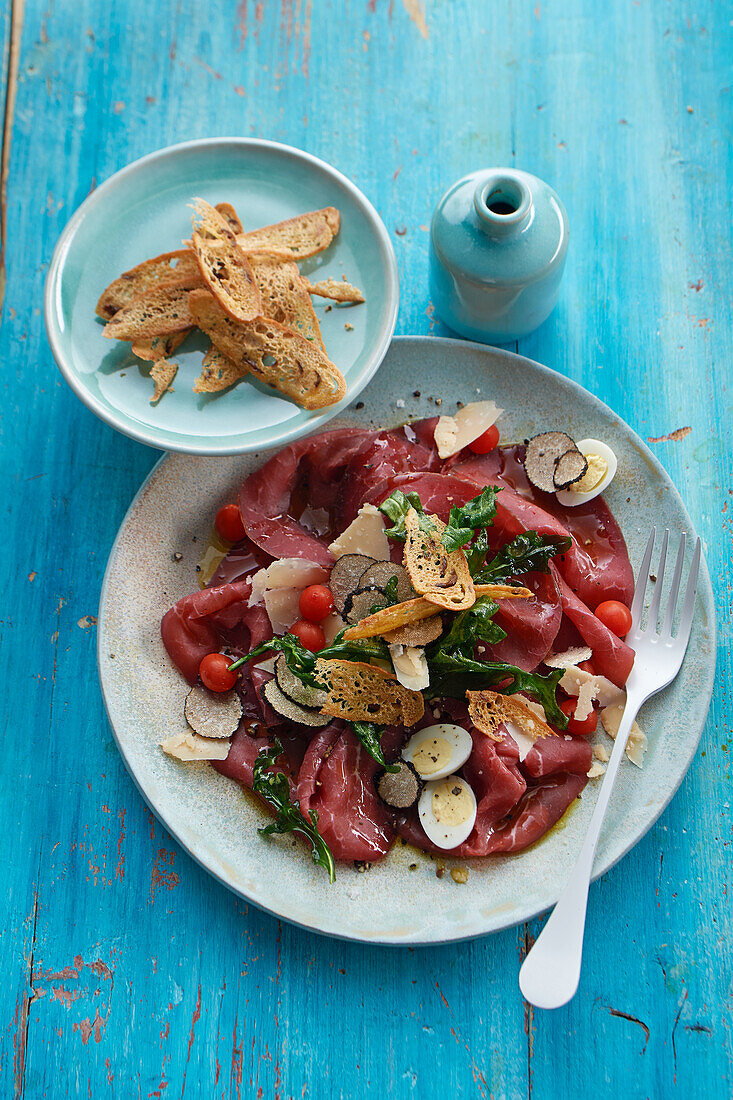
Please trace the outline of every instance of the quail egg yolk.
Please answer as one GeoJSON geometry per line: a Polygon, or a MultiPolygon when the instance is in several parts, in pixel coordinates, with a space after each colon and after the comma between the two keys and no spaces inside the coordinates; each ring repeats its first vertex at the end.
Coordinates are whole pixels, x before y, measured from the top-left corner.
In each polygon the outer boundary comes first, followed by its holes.
{"type": "Polygon", "coordinates": [[[432,794],[432,811],[436,822],[441,825],[454,826],[460,825],[468,819],[474,812],[474,804],[468,791],[465,786],[457,784],[453,778],[437,782],[432,794]]]}
{"type": "Polygon", "coordinates": [[[444,737],[436,736],[421,743],[413,756],[412,762],[419,775],[429,777],[449,765],[452,753],[452,746],[444,737]]]}
{"type": "Polygon", "coordinates": [[[597,454],[590,453],[584,455],[588,465],[588,469],[581,479],[569,486],[569,490],[575,492],[589,492],[595,488],[601,481],[605,475],[608,469],[608,463],[603,457],[597,454]]]}

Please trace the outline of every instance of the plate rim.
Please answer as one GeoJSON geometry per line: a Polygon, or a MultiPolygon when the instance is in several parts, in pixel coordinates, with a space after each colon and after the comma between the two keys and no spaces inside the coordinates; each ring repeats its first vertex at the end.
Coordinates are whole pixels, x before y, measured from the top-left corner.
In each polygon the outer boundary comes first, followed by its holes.
{"type": "Polygon", "coordinates": [[[174,157],[183,152],[223,145],[267,149],[309,164],[334,179],[364,211],[371,225],[387,277],[385,283],[387,315],[369,365],[349,387],[349,403],[357,398],[379,369],[389,348],[397,322],[400,296],[398,267],[393,245],[383,220],[374,206],[360,188],[342,172],[321,158],[297,147],[268,139],[233,136],[220,136],[184,141],[159,148],[132,161],[110,175],[85,198],[68,220],[55,245],[44,285],[43,306],[45,332],[56,366],[73,392],[90,411],[109,426],[127,437],[159,450],[207,457],[240,455],[284,446],[322,427],[333,417],[344,412],[348,406],[340,402],[290,430],[280,431],[265,443],[248,444],[239,436],[232,436],[232,442],[218,447],[206,443],[206,436],[194,447],[181,441],[162,439],[155,429],[135,422],[127,413],[110,409],[85,386],[62,346],[61,327],[58,322],[62,314],[58,301],[64,264],[77,231],[88,213],[104,200],[111,187],[151,163],[174,157]]]}
{"type": "MultiPolygon", "coordinates": [[[[105,676],[102,655],[106,626],[104,610],[114,560],[128,520],[153,477],[168,456],[164,454],[153,466],[136,492],[121,522],[110,551],[100,591],[96,658],[98,677],[106,714],[116,744],[126,768],[147,807],[188,856],[232,893],[279,920],[284,920],[304,930],[337,939],[377,946],[400,947],[436,946],[469,941],[506,930],[534,919],[555,906],[557,899],[546,905],[528,904],[507,922],[492,928],[435,938],[420,936],[398,939],[378,935],[368,938],[343,930],[338,931],[302,921],[247,894],[209,866],[189,845],[150,801],[134,770],[112,720],[110,704],[105,687],[105,676]]],[[[672,495],[686,520],[691,538],[698,537],[683,500],[668,472],[635,430],[606,404],[578,382],[536,361],[505,349],[457,338],[434,337],[426,335],[401,335],[392,337],[391,343],[437,344],[443,347],[457,349],[461,348],[495,355],[509,363],[519,360],[529,364],[571,392],[580,391],[601,411],[624,426],[672,495]]],[[[700,712],[704,715],[694,736],[690,738],[687,758],[679,777],[662,804],[657,807],[636,837],[632,839],[612,858],[596,862],[590,880],[594,882],[609,871],[645,837],[671,802],[685,777],[698,750],[713,695],[717,658],[717,621],[712,586],[703,545],[698,596],[704,604],[708,617],[713,660],[707,668],[707,676],[697,696],[704,702],[700,712]]]]}

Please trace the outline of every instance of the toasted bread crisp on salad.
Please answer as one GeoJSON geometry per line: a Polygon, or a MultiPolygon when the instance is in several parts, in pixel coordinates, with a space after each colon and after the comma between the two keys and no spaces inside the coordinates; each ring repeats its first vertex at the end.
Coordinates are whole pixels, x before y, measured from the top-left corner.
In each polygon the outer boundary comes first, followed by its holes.
{"type": "Polygon", "coordinates": [[[447,526],[436,516],[420,516],[414,508],[410,508],[405,519],[406,537],[404,555],[404,562],[414,588],[436,606],[455,611],[466,610],[475,602],[475,589],[466,558],[461,549],[448,552],[441,542],[441,537],[447,526]]]}
{"type": "Polygon", "coordinates": [[[504,735],[498,730],[503,723],[508,721],[518,726],[521,730],[534,739],[547,736],[557,736],[557,731],[552,729],[532,708],[515,696],[504,695],[486,689],[481,691],[470,691],[466,693],[469,715],[475,727],[496,741],[502,741],[504,735]]]}
{"type": "MultiPolygon", "coordinates": [[[[305,409],[321,409],[340,401],[347,394],[344,375],[328,358],[312,294],[351,304],[365,301],[360,290],[332,278],[313,283],[301,274],[296,261],[317,255],[328,247],[340,229],[340,212],[331,206],[244,233],[241,216],[230,202],[223,201],[213,205],[203,199],[194,199],[193,231],[184,248],[156,256],[123,273],[102,292],[95,311],[106,323],[104,337],[130,342],[135,356],[156,364],[170,357],[190,332],[204,324],[215,348],[205,355],[200,374],[193,383],[194,393],[223,393],[248,375],[267,383],[305,409]],[[198,298],[200,326],[189,311],[189,292],[193,290],[208,290],[222,316],[250,329],[228,332],[224,345],[226,325],[207,299],[198,298]],[[216,323],[218,338],[208,331],[216,323]]],[[[157,403],[167,387],[161,390],[159,381],[152,403],[157,403]]]]}
{"type": "Polygon", "coordinates": [[[328,699],[321,709],[321,713],[337,718],[387,725],[398,723],[410,727],[422,718],[424,711],[424,701],[421,693],[410,690],[401,685],[394,674],[374,665],[362,662],[318,659],[315,666],[315,675],[319,683],[327,693],[328,699]]]}

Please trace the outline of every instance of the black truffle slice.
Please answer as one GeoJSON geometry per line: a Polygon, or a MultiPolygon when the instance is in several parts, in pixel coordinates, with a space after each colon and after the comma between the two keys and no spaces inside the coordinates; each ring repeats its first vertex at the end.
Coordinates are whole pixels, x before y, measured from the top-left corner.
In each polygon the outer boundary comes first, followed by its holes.
{"type": "Polygon", "coordinates": [[[542,433],[533,437],[528,441],[525,458],[525,470],[530,481],[535,487],[545,492],[554,493],[556,489],[554,478],[555,467],[561,456],[571,450],[577,450],[575,442],[567,433],[554,431],[542,433]]]}
{"type": "Polygon", "coordinates": [[[564,490],[581,479],[586,473],[588,469],[588,463],[585,456],[575,447],[561,455],[556,464],[553,477],[555,490],[564,490]]]}
{"type": "Polygon", "coordinates": [[[344,603],[347,596],[360,586],[360,577],[368,567],[375,563],[375,560],[365,555],[353,554],[347,554],[338,559],[333,567],[329,580],[329,584],[333,597],[336,610],[342,615],[344,614],[344,603]]]}
{"type": "Polygon", "coordinates": [[[404,602],[415,597],[416,593],[412,585],[408,572],[402,565],[388,561],[377,561],[368,567],[359,578],[359,589],[374,586],[384,590],[393,577],[397,579],[396,594],[397,602],[404,602]]]}
{"type": "Polygon", "coordinates": [[[369,615],[373,609],[379,609],[388,606],[389,602],[386,592],[377,586],[371,586],[363,588],[359,588],[349,594],[345,599],[344,616],[349,623],[356,624],[369,615]]]}
{"type": "Polygon", "coordinates": [[[324,691],[306,684],[290,670],[282,653],[275,662],[275,675],[277,684],[281,691],[294,702],[304,707],[319,710],[323,707],[328,699],[328,694],[324,691]]]}
{"type": "Polygon", "coordinates": [[[424,785],[412,764],[400,759],[396,763],[399,770],[395,772],[383,771],[375,777],[377,793],[383,802],[394,809],[405,810],[412,806],[418,801],[424,785]]]}
{"type": "Polygon", "coordinates": [[[275,679],[266,682],[263,690],[265,698],[272,708],[279,714],[297,724],[314,727],[324,727],[332,721],[331,717],[322,715],[315,709],[304,707],[296,703],[281,691],[275,679]]]}
{"type": "Polygon", "coordinates": [[[191,690],[186,698],[184,709],[184,715],[188,724],[195,733],[208,738],[227,738],[233,735],[239,725],[243,711],[241,702],[235,691],[221,693],[213,692],[202,686],[196,685],[191,690]]]}

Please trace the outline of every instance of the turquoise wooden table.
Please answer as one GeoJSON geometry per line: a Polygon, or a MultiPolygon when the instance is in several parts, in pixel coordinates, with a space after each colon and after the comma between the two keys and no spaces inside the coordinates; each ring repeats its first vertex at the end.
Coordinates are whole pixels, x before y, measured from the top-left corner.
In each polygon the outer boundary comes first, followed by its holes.
{"type": "Polygon", "coordinates": [[[214,0],[14,2],[3,16],[2,279],[2,643],[2,896],[0,1096],[51,1097],[523,1097],[725,1097],[731,1093],[730,725],[731,363],[731,10],[720,2],[467,2],[463,0],[214,0]],[[674,478],[702,535],[717,592],[720,635],[716,695],[698,755],[671,806],[640,844],[591,890],[585,966],[577,999],[552,1015],[533,1011],[520,999],[516,975],[540,922],[471,943],[428,950],[373,949],[310,935],[250,908],[205,875],[152,819],[121,762],[102,708],[95,666],[95,616],[106,557],[127,506],[158,455],[97,422],[62,382],[46,345],[41,316],[43,282],[54,244],[68,217],[96,184],[139,155],[176,140],[220,134],[255,135],[302,146],[348,174],[377,206],[393,238],[403,288],[398,332],[442,334],[427,294],[427,231],[432,207],[451,180],[482,165],[517,165],[551,181],[568,207],[572,239],[561,303],[549,321],[517,349],[580,381],[614,407],[645,438],[674,478]]]}

